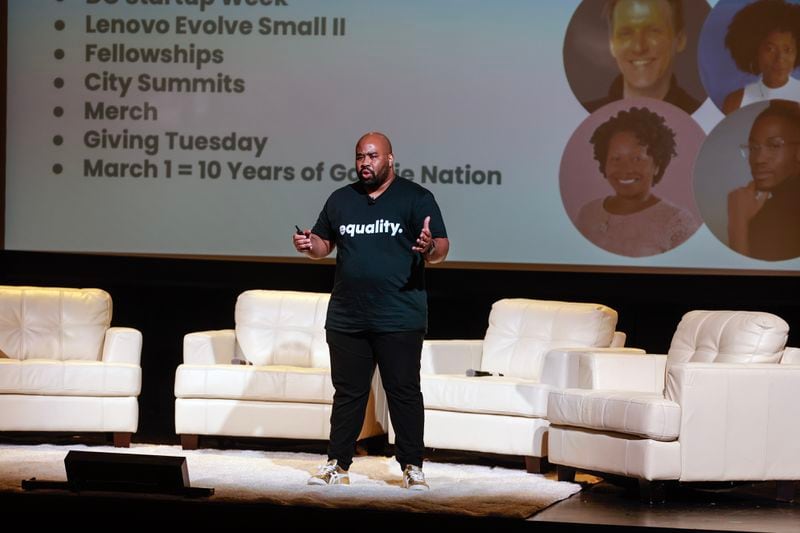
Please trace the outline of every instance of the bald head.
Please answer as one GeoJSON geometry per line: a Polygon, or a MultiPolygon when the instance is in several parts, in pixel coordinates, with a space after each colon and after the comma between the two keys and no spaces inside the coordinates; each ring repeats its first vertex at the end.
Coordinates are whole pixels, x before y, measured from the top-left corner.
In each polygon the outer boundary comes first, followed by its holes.
{"type": "Polygon", "coordinates": [[[394,160],[391,143],[386,135],[379,132],[370,132],[363,135],[357,143],[355,153],[355,162],[358,175],[365,188],[370,192],[381,191],[394,179],[394,160]]]}
{"type": "Polygon", "coordinates": [[[383,142],[385,150],[388,155],[393,153],[391,142],[388,137],[384,134],[376,131],[372,131],[364,134],[357,142],[357,149],[360,144],[368,139],[373,143],[379,142],[383,142]]]}

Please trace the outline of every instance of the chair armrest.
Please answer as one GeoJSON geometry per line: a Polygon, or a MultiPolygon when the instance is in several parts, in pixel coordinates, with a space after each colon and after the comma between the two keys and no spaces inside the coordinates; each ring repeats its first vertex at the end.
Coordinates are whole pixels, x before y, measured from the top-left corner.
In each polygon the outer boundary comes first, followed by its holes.
{"type": "Polygon", "coordinates": [[[667,397],[680,404],[682,413],[679,439],[683,464],[681,480],[753,480],[800,479],[800,419],[795,412],[800,388],[800,365],[771,364],[678,363],[669,366],[667,373],[667,397]]]}
{"type": "Polygon", "coordinates": [[[483,340],[427,340],[423,342],[421,365],[421,374],[464,374],[467,369],[480,369],[482,354],[483,340]]]}
{"type": "Polygon", "coordinates": [[[595,350],[579,353],[578,387],[585,389],[614,390],[656,393],[662,393],[664,389],[664,380],[667,355],[646,354],[642,351],[638,351],[638,356],[631,357],[631,353],[621,352],[617,349],[607,349],[602,351],[595,350]]]}
{"type": "Polygon", "coordinates": [[[785,347],[783,355],[780,362],[782,364],[800,364],[800,348],[790,347],[785,347]]]}
{"type": "Polygon", "coordinates": [[[109,327],[106,332],[101,361],[108,363],[121,363],[141,366],[142,335],[140,331],[133,328],[119,327],[109,327]]]}
{"type": "Polygon", "coordinates": [[[231,329],[189,333],[184,336],[183,353],[183,360],[185,364],[201,365],[222,364],[230,364],[234,356],[236,343],[235,336],[235,330],[231,329]]]}
{"type": "Polygon", "coordinates": [[[645,354],[644,350],[633,348],[557,348],[549,351],[545,354],[544,363],[541,374],[540,382],[558,388],[580,388],[579,378],[580,356],[587,353],[599,353],[610,352],[624,356],[639,355],[645,354]]]}
{"type": "Polygon", "coordinates": [[[610,347],[615,348],[621,348],[625,346],[626,338],[626,333],[619,331],[615,331],[613,335],[610,347]]]}

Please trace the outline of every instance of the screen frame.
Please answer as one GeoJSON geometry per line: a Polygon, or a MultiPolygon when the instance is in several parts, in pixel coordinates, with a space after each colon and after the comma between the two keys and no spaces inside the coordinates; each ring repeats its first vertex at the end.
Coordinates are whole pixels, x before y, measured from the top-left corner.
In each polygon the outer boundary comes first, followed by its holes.
{"type": "MultiPolygon", "coordinates": [[[[431,267],[445,269],[490,270],[555,272],[645,274],[673,274],[790,277],[800,276],[800,271],[785,269],[742,269],[702,267],[667,267],[587,264],[527,263],[477,262],[465,261],[449,261],[431,267]]],[[[0,107],[0,116],[3,126],[0,142],[0,250],[6,250],[6,155],[8,127],[7,120],[7,56],[10,52],[7,45],[8,4],[4,0],[0,5],[0,40],[6,52],[0,59],[0,67],[2,103],[0,107]]],[[[262,263],[305,263],[309,260],[303,257],[217,255],[169,253],[143,253],[93,252],[64,250],[46,252],[98,256],[146,257],[162,258],[230,261],[262,263]]],[[[335,258],[326,258],[316,262],[320,264],[335,264],[335,258]]],[[[42,250],[13,250],[23,252],[45,252],[42,250]]]]}

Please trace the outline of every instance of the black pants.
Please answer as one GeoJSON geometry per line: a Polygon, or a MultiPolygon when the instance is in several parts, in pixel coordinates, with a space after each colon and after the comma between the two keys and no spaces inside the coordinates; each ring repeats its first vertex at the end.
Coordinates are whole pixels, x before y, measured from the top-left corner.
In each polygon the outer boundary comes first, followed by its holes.
{"type": "Polygon", "coordinates": [[[328,330],[326,336],[330,351],[332,380],[335,390],[331,419],[331,430],[328,451],[328,459],[337,459],[341,468],[348,469],[352,461],[356,441],[363,423],[376,362],[380,370],[381,380],[387,396],[390,417],[396,433],[396,459],[404,469],[407,463],[422,467],[423,454],[424,412],[420,383],[420,363],[424,331],[412,331],[381,333],[366,332],[348,333],[328,330]]]}

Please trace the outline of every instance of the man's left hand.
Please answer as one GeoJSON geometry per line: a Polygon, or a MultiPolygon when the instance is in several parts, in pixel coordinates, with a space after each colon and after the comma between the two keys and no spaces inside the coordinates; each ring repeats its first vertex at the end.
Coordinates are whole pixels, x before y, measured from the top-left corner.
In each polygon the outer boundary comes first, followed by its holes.
{"type": "Polygon", "coordinates": [[[428,254],[435,245],[429,226],[431,216],[427,216],[424,220],[422,229],[416,241],[416,245],[412,247],[412,251],[418,252],[424,255],[428,254]]]}

